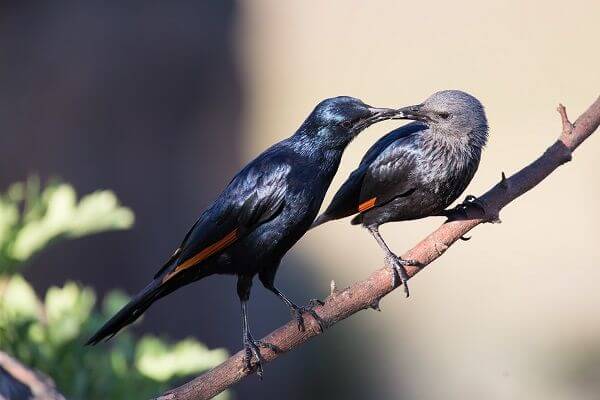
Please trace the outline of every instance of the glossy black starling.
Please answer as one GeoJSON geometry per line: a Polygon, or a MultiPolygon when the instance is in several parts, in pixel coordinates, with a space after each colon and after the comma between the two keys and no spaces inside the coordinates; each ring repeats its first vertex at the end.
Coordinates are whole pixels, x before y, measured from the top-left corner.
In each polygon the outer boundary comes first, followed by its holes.
{"type": "Polygon", "coordinates": [[[486,143],[488,135],[488,126],[483,106],[476,98],[462,91],[448,90],[435,93],[422,104],[398,109],[403,115],[399,118],[416,120],[389,133],[374,144],[366,153],[359,166],[348,178],[337,192],[328,208],[314,223],[314,227],[329,221],[357,214],[352,220],[352,224],[361,224],[368,229],[385,253],[386,264],[394,269],[393,287],[398,285],[398,276],[404,285],[406,296],[409,295],[405,265],[419,265],[411,260],[403,260],[391,251],[379,233],[379,225],[393,221],[412,220],[437,215],[447,215],[446,209],[466,188],[478,168],[482,150],[486,143]]]}
{"type": "Polygon", "coordinates": [[[182,286],[214,274],[237,274],[237,292],[241,301],[243,341],[246,352],[246,366],[250,369],[252,356],[256,358],[258,374],[262,373],[259,346],[270,346],[253,339],[248,327],[247,306],[253,277],[257,274],[265,287],[277,295],[295,314],[299,329],[304,329],[303,313],[307,312],[319,320],[312,309],[295,305],[274,286],[274,279],[282,257],[304,235],[317,215],[325,194],[338,167],[343,151],[355,136],[371,124],[398,116],[398,110],[371,107],[357,99],[349,97],[335,97],[319,103],[294,135],[272,146],[241,170],[209,208],[203,212],[172,256],[156,274],[153,280],[96,333],[87,343],[94,344],[117,333],[120,329],[136,320],[152,303],[182,286]]]}

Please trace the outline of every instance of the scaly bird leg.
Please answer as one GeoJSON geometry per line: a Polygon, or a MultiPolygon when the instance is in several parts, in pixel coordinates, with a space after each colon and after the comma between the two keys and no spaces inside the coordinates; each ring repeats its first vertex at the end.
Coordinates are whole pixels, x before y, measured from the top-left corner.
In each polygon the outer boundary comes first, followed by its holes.
{"type": "Polygon", "coordinates": [[[305,331],[305,326],[303,314],[310,314],[317,323],[321,332],[323,332],[324,328],[323,321],[313,309],[315,306],[324,304],[322,301],[315,299],[310,300],[308,306],[304,306],[300,307],[295,304],[290,300],[271,283],[268,282],[266,283],[263,282],[266,288],[271,291],[279,297],[290,309],[297,322],[298,329],[301,331],[305,331]]]}
{"type": "Polygon", "coordinates": [[[378,227],[369,227],[368,229],[377,242],[385,253],[385,260],[388,267],[392,268],[393,274],[392,287],[397,287],[399,278],[404,287],[404,291],[407,298],[410,294],[408,284],[408,280],[410,277],[407,272],[405,266],[420,266],[419,262],[415,260],[406,260],[399,257],[391,251],[383,239],[379,232],[378,227]]]}
{"type": "Polygon", "coordinates": [[[274,345],[257,340],[253,338],[249,330],[247,314],[247,301],[241,301],[242,319],[242,328],[243,344],[245,351],[245,363],[244,367],[249,371],[253,371],[252,360],[253,356],[256,360],[255,362],[257,375],[262,379],[263,373],[262,362],[263,360],[259,348],[267,348],[277,353],[279,349],[274,345]]]}

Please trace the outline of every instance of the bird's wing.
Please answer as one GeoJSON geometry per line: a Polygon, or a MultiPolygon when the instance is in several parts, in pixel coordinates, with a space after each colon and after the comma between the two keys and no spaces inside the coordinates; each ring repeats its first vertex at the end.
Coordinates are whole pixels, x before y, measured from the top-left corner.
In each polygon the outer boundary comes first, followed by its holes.
{"type": "Polygon", "coordinates": [[[418,122],[413,122],[388,133],[380,139],[365,153],[358,168],[354,170],[336,193],[331,203],[323,214],[323,220],[337,219],[349,216],[355,214],[360,211],[359,206],[369,199],[363,200],[369,191],[365,191],[364,186],[371,186],[365,182],[365,178],[370,172],[373,167],[377,168],[380,163],[382,154],[387,153],[388,149],[396,143],[426,128],[426,126],[418,122]]]}
{"type": "Polygon", "coordinates": [[[363,179],[357,211],[361,213],[366,211],[372,208],[386,203],[397,197],[405,196],[411,193],[415,189],[412,185],[411,175],[415,169],[418,161],[419,153],[419,149],[413,146],[413,142],[410,136],[406,136],[397,140],[388,146],[368,167],[363,179]]]}
{"type": "Polygon", "coordinates": [[[262,224],[275,217],[281,210],[285,202],[285,196],[287,185],[287,177],[291,169],[289,164],[272,159],[270,163],[257,160],[245,168],[233,179],[225,190],[212,206],[203,213],[190,230],[179,247],[168,262],[156,274],[155,279],[164,274],[163,283],[179,272],[199,264],[208,258],[220,252],[262,224]]]}
{"type": "Polygon", "coordinates": [[[420,122],[412,122],[394,130],[385,135],[372,145],[362,158],[359,168],[362,167],[367,167],[373,163],[390,145],[399,140],[407,137],[424,130],[428,128],[426,125],[420,122]]]}

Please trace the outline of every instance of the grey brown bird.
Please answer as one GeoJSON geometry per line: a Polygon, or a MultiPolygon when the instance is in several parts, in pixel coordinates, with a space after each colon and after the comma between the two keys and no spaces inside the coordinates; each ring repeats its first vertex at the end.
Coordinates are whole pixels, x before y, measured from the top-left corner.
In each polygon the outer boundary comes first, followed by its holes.
{"type": "Polygon", "coordinates": [[[405,265],[417,265],[415,261],[402,259],[391,251],[379,232],[379,226],[387,222],[419,219],[424,217],[449,214],[445,209],[464,191],[476,172],[488,135],[488,125],[483,106],[475,97],[459,90],[448,90],[435,93],[422,103],[399,109],[402,118],[416,121],[388,133],[373,145],[366,153],[357,169],[353,171],[337,192],[325,212],[317,218],[312,227],[334,220],[357,214],[352,220],[351,224],[361,224],[368,229],[384,252],[386,262],[394,271],[393,287],[397,286],[399,277],[404,285],[406,296],[410,294],[407,284],[408,276],[405,265]]]}
{"type": "Polygon", "coordinates": [[[258,375],[262,373],[259,346],[270,346],[253,339],[248,326],[247,307],[253,278],[257,273],[263,285],[279,297],[295,314],[299,329],[304,329],[303,313],[307,312],[318,318],[312,309],[297,306],[275,287],[275,276],[283,256],[307,231],[318,212],[326,192],[337,169],[344,150],[354,137],[371,124],[395,117],[400,113],[396,110],[372,107],[355,98],[342,96],[325,100],[318,104],[294,135],[272,146],[243,168],[231,181],[210,207],[205,210],[184,238],[180,246],[166,263],[154,276],[152,281],[89,339],[88,344],[95,344],[116,334],[122,328],[138,319],[154,302],[183,286],[214,274],[231,274],[237,276],[237,293],[241,302],[243,344],[246,352],[246,367],[251,368],[252,355],[256,358],[258,375]]]}

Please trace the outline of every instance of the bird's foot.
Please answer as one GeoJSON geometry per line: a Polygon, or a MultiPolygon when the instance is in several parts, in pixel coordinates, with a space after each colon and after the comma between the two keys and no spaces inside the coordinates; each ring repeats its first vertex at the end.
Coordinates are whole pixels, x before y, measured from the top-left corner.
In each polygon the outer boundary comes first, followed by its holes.
{"type": "Polygon", "coordinates": [[[256,367],[256,373],[261,380],[263,376],[263,370],[262,365],[263,359],[260,352],[259,348],[266,348],[271,350],[275,352],[279,352],[279,348],[276,346],[259,340],[255,340],[249,332],[245,336],[243,341],[244,345],[245,354],[244,361],[244,368],[248,371],[253,371],[256,367]],[[253,358],[255,359],[254,366],[253,365],[253,358]]]}
{"type": "Polygon", "coordinates": [[[386,263],[392,270],[393,274],[392,283],[392,287],[395,288],[401,283],[403,284],[406,297],[409,297],[410,293],[408,285],[408,281],[410,277],[407,272],[405,266],[419,266],[420,264],[417,260],[403,259],[395,255],[391,255],[385,258],[386,263]]]}
{"type": "Polygon", "coordinates": [[[462,202],[452,209],[446,211],[445,216],[451,221],[459,219],[469,219],[469,210],[475,209],[482,213],[484,216],[487,214],[486,209],[486,205],[484,201],[472,195],[467,195],[462,202]]]}
{"type": "Polygon", "coordinates": [[[319,306],[325,304],[321,300],[315,299],[311,299],[308,306],[301,306],[292,305],[291,310],[292,313],[297,322],[298,330],[302,332],[305,332],[304,314],[310,314],[313,319],[315,320],[318,325],[319,331],[322,332],[324,331],[324,321],[318,315],[314,310],[314,307],[319,306]]]}
{"type": "Polygon", "coordinates": [[[475,196],[471,195],[467,195],[464,200],[461,204],[466,207],[473,207],[478,209],[485,214],[486,212],[486,205],[484,201],[475,196]]]}

